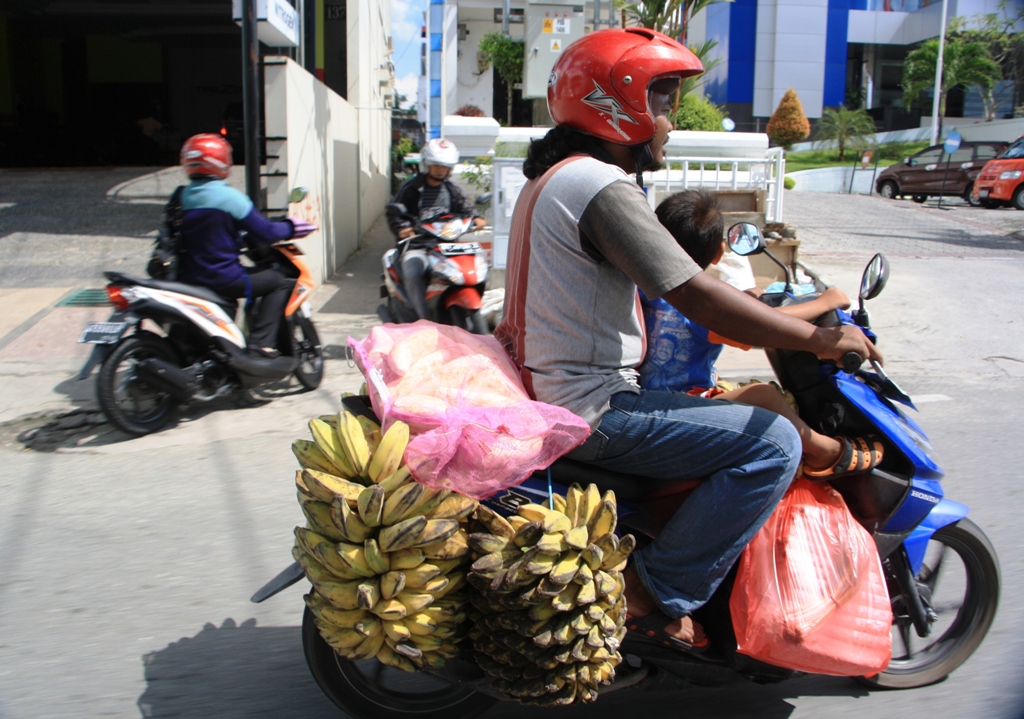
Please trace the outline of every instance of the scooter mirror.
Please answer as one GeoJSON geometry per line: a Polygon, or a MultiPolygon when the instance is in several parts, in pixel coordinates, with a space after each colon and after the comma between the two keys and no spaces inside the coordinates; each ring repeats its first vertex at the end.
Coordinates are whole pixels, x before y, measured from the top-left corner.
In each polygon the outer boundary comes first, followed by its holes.
{"type": "Polygon", "coordinates": [[[886,258],[881,253],[877,253],[869,262],[864,271],[860,287],[859,296],[862,301],[874,298],[881,292],[887,282],[889,271],[889,265],[886,258]]]}
{"type": "Polygon", "coordinates": [[[729,248],[738,255],[745,256],[756,254],[765,250],[765,243],[756,225],[749,223],[737,223],[730,227],[727,234],[729,248]]]}
{"type": "Polygon", "coordinates": [[[392,217],[403,216],[407,214],[407,209],[403,203],[390,203],[385,206],[385,212],[388,217],[392,217]]]}
{"type": "Polygon", "coordinates": [[[307,188],[300,186],[296,186],[290,192],[288,198],[290,204],[298,203],[305,199],[308,194],[307,188]]]}
{"type": "Polygon", "coordinates": [[[492,197],[492,193],[488,192],[476,196],[475,200],[475,204],[481,207],[485,207],[490,204],[492,197]]]}

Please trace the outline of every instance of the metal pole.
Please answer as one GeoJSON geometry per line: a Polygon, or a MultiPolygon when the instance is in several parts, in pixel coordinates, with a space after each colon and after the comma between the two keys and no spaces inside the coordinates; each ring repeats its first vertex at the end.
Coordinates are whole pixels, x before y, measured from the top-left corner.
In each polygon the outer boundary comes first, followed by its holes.
{"type": "Polygon", "coordinates": [[[502,15],[502,32],[505,37],[510,37],[510,19],[511,5],[510,0],[503,0],[502,15]]]}
{"type": "Polygon", "coordinates": [[[939,108],[942,83],[944,42],[947,13],[948,0],[943,0],[942,5],[938,52],[933,99],[932,118],[931,141],[932,146],[939,143],[940,127],[939,108]]]}
{"type": "Polygon", "coordinates": [[[257,207],[261,209],[260,184],[259,121],[260,117],[259,108],[260,99],[258,66],[259,60],[259,41],[257,35],[257,0],[244,0],[242,25],[243,63],[243,110],[246,193],[257,207]]]}
{"type": "Polygon", "coordinates": [[[942,208],[942,203],[943,195],[945,187],[945,183],[947,179],[948,171],[951,158],[951,154],[947,152],[947,162],[944,171],[942,185],[940,189],[939,198],[937,206],[938,208],[942,208]]]}

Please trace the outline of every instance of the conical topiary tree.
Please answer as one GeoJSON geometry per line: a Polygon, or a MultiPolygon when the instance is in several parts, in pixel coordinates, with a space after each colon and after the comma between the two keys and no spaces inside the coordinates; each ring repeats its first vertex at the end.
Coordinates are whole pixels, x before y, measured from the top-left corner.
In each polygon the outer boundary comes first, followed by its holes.
{"type": "Polygon", "coordinates": [[[788,150],[794,143],[804,140],[810,135],[810,124],[803,111],[801,102],[793,89],[789,88],[781,99],[774,113],[767,124],[766,131],[772,143],[788,150]]]}

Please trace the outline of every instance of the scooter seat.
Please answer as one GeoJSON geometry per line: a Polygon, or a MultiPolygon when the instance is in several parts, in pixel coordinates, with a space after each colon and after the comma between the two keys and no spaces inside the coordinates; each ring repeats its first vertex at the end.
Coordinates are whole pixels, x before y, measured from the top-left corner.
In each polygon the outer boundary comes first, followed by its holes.
{"type": "Polygon", "coordinates": [[[216,303],[224,309],[233,318],[237,309],[237,300],[220,295],[213,290],[207,287],[176,282],[135,277],[116,272],[104,272],[107,279],[115,283],[122,282],[149,288],[179,293],[216,303]]]}
{"type": "Polygon", "coordinates": [[[553,481],[566,485],[576,482],[582,486],[593,483],[603,491],[612,490],[618,500],[638,502],[680,493],[694,488],[700,483],[700,479],[678,480],[680,479],[664,480],[631,474],[619,473],[593,465],[568,459],[563,457],[555,461],[550,468],[553,481]]]}

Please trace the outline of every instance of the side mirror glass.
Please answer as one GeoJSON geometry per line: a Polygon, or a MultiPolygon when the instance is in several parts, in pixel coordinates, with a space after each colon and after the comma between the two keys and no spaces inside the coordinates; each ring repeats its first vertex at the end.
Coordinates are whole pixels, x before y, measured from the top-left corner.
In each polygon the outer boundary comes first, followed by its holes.
{"type": "Polygon", "coordinates": [[[300,186],[296,186],[289,192],[288,201],[291,204],[298,203],[305,199],[308,194],[307,188],[300,186]]]}
{"type": "Polygon", "coordinates": [[[889,265],[886,258],[880,252],[870,260],[863,273],[860,287],[859,296],[862,300],[866,300],[874,298],[881,292],[887,282],[889,271],[889,265]]]}
{"type": "Polygon", "coordinates": [[[487,192],[476,196],[475,199],[475,203],[477,206],[484,207],[488,206],[490,204],[492,197],[492,193],[487,192]]]}
{"type": "Polygon", "coordinates": [[[730,249],[738,255],[745,256],[759,253],[765,249],[764,239],[756,225],[749,223],[738,223],[729,228],[727,235],[727,239],[730,249]]]}

